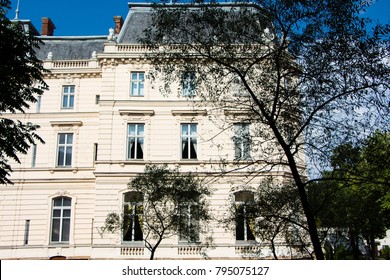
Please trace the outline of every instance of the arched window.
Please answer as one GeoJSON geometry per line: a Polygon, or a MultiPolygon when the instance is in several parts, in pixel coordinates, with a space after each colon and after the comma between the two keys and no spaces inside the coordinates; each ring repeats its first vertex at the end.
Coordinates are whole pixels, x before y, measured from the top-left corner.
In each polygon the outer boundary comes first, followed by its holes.
{"type": "Polygon", "coordinates": [[[123,200],[123,241],[143,241],[143,232],[142,228],[143,222],[143,194],[139,192],[128,192],[123,195],[124,202],[123,200]]]}
{"type": "Polygon", "coordinates": [[[70,234],[71,216],[71,211],[72,199],[68,197],[57,197],[52,200],[52,208],[51,231],[51,236],[50,241],[53,243],[69,243],[70,234]]]}
{"type": "Polygon", "coordinates": [[[235,201],[235,208],[236,230],[236,240],[246,241],[255,240],[255,235],[254,231],[255,223],[254,194],[249,191],[242,191],[235,193],[234,197],[235,201]]]}

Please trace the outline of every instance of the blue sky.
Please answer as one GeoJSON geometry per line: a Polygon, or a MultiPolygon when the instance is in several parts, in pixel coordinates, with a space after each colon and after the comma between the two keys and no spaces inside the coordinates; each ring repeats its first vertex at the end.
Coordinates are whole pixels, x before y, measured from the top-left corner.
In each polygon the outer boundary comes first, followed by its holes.
{"type": "MultiPolygon", "coordinates": [[[[41,17],[50,17],[56,26],[55,35],[61,36],[82,35],[107,35],[109,28],[114,27],[113,16],[121,15],[125,20],[128,10],[128,3],[131,0],[113,0],[109,1],[105,0],[20,0],[19,13],[19,19],[30,19],[39,32],[41,29],[41,17]]],[[[368,14],[370,17],[383,23],[390,23],[390,0],[377,0],[375,5],[369,9],[368,14]]],[[[15,11],[18,0],[11,0],[12,7],[8,14],[9,19],[15,18],[15,11]]],[[[134,0],[131,2],[147,2],[147,0],[134,0]]]]}

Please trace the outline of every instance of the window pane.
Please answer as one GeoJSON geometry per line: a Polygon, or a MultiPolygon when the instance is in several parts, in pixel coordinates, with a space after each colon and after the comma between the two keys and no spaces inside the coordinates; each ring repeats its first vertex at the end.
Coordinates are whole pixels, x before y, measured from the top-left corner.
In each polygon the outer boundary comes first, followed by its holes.
{"type": "Polygon", "coordinates": [[[65,209],[67,210],[63,210],[63,217],[70,217],[71,211],[70,209],[65,209]]]}
{"type": "Polygon", "coordinates": [[[132,85],[132,95],[134,96],[138,95],[137,88],[137,83],[133,82],[132,85]]]}
{"type": "Polygon", "coordinates": [[[69,103],[68,107],[71,108],[75,107],[74,106],[74,95],[70,95],[69,98],[69,103]]]}
{"type": "Polygon", "coordinates": [[[125,215],[123,221],[123,241],[132,241],[132,224],[133,224],[131,216],[129,216],[125,215]]]}
{"type": "Polygon", "coordinates": [[[141,202],[143,201],[143,197],[142,193],[138,192],[129,192],[124,194],[124,201],[127,202],[141,202]]]}
{"type": "Polygon", "coordinates": [[[63,205],[66,206],[71,206],[71,199],[69,198],[64,197],[63,200],[63,205]]]}
{"type": "Polygon", "coordinates": [[[62,198],[57,198],[53,200],[55,201],[54,202],[53,205],[56,206],[61,206],[62,204],[62,198]]]}
{"type": "Polygon", "coordinates": [[[59,242],[60,240],[59,241],[60,225],[60,219],[53,219],[52,224],[52,228],[51,241],[55,242],[59,242]]]}
{"type": "Polygon", "coordinates": [[[69,146],[66,150],[66,158],[65,165],[67,166],[71,166],[72,164],[72,148],[70,147],[69,146]]]}
{"type": "Polygon", "coordinates": [[[59,147],[58,150],[58,160],[57,165],[59,166],[63,166],[64,164],[64,154],[65,156],[64,149],[66,148],[62,147],[59,147]]]}
{"type": "Polygon", "coordinates": [[[136,158],[139,159],[143,159],[143,138],[138,138],[137,143],[137,153],[136,158]]]}
{"type": "Polygon", "coordinates": [[[235,201],[238,202],[249,202],[254,201],[254,193],[253,193],[250,191],[241,191],[236,193],[235,194],[235,201]]]}
{"type": "Polygon", "coordinates": [[[65,144],[65,142],[66,134],[61,133],[60,135],[59,133],[59,144],[65,144]]]}
{"type": "Polygon", "coordinates": [[[196,124],[191,124],[190,127],[190,132],[191,136],[196,136],[197,128],[196,124]]]}
{"type": "Polygon", "coordinates": [[[138,126],[138,133],[136,133],[140,136],[143,136],[144,134],[144,125],[140,124],[138,126]]]}
{"type": "Polygon", "coordinates": [[[75,89],[75,87],[74,86],[70,86],[69,88],[69,92],[72,93],[74,93],[75,89]]]}
{"type": "Polygon", "coordinates": [[[142,224],[140,216],[135,216],[134,219],[135,219],[134,228],[134,241],[142,241],[143,239],[142,224]]]}
{"type": "Polygon", "coordinates": [[[243,206],[236,206],[236,240],[245,240],[244,231],[244,219],[243,210],[243,206]]]}
{"type": "Polygon", "coordinates": [[[61,217],[61,210],[60,209],[57,209],[53,210],[53,217],[61,217]]]}
{"type": "Polygon", "coordinates": [[[128,134],[132,136],[135,136],[136,132],[135,134],[136,128],[136,126],[132,124],[130,125],[128,125],[128,132],[129,130],[128,134]]]}
{"type": "Polygon", "coordinates": [[[63,219],[62,232],[62,240],[60,241],[65,242],[69,241],[70,227],[70,219],[63,219]]]}
{"type": "Polygon", "coordinates": [[[67,144],[72,144],[73,140],[73,134],[69,133],[71,134],[66,134],[67,138],[67,144]]]}
{"type": "Polygon", "coordinates": [[[68,107],[68,95],[64,95],[63,98],[62,107],[64,108],[68,107]]]}
{"type": "Polygon", "coordinates": [[[135,138],[129,138],[128,143],[128,158],[130,159],[134,159],[135,155],[135,138]]]}
{"type": "Polygon", "coordinates": [[[139,85],[139,94],[140,96],[144,96],[144,85],[145,84],[141,83],[139,85]]]}
{"type": "Polygon", "coordinates": [[[196,139],[191,139],[190,144],[190,158],[192,159],[196,159],[197,157],[196,147],[197,141],[196,139]]]}

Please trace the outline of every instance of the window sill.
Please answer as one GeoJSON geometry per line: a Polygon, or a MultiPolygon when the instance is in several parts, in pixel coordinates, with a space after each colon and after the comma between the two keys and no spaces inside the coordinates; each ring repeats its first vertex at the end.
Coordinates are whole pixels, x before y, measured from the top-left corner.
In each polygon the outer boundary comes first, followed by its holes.
{"type": "Polygon", "coordinates": [[[53,174],[53,173],[58,172],[70,172],[77,173],[79,169],[74,167],[57,167],[49,169],[49,172],[53,174]]]}
{"type": "Polygon", "coordinates": [[[64,242],[60,242],[56,243],[51,242],[48,246],[48,248],[64,247],[69,247],[71,246],[69,242],[68,243],[64,242]]]}

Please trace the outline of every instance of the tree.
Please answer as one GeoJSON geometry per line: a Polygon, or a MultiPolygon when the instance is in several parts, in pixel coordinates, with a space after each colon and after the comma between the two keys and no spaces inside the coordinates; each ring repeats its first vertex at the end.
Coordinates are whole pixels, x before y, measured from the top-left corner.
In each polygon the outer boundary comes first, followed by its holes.
{"type": "Polygon", "coordinates": [[[44,70],[40,60],[37,59],[35,50],[39,47],[39,41],[34,35],[25,32],[21,23],[17,22],[11,22],[6,16],[6,10],[9,9],[10,1],[6,0],[0,0],[0,32],[1,36],[0,47],[0,152],[0,184],[13,184],[7,177],[12,170],[8,161],[10,158],[20,163],[18,153],[26,154],[31,145],[35,144],[37,141],[43,143],[43,140],[35,133],[39,126],[29,123],[24,124],[20,121],[11,119],[4,116],[4,113],[24,113],[25,109],[29,108],[30,104],[36,102],[36,96],[41,95],[47,86],[43,79],[44,70]]]}
{"type": "MultiPolygon", "coordinates": [[[[310,249],[307,226],[300,202],[298,193],[296,188],[290,180],[280,181],[272,176],[268,176],[260,181],[259,186],[243,191],[252,194],[254,200],[248,199],[245,204],[245,216],[252,231],[257,238],[253,238],[254,244],[269,244],[274,259],[279,259],[280,256],[285,258],[288,254],[287,248],[291,258],[311,258],[312,251],[310,249]]],[[[238,224],[243,222],[239,219],[242,206],[242,202],[237,205],[237,197],[233,198],[235,202],[221,221],[228,230],[235,226],[237,232],[238,224]]]]}
{"type": "MultiPolygon", "coordinates": [[[[255,0],[250,2],[224,5],[213,2],[206,4],[200,1],[185,5],[156,5],[149,27],[139,41],[149,49],[146,55],[152,63],[150,78],[163,81],[161,91],[166,94],[171,93],[173,84],[181,85],[178,90],[189,86],[182,81],[186,73],[191,73],[191,93],[186,96],[203,108],[210,106],[216,110],[239,112],[231,121],[252,123],[258,141],[251,142],[251,148],[257,150],[258,157],[252,157],[252,176],[282,167],[288,168],[298,192],[316,258],[324,258],[313,213],[309,204],[306,188],[310,182],[305,173],[303,154],[307,157],[310,166],[321,169],[324,164],[328,166],[332,149],[347,139],[357,139],[370,129],[388,124],[389,104],[389,26],[376,26],[370,31],[366,27],[369,20],[360,15],[371,1],[335,0],[307,1],[297,0],[291,1],[255,0]],[[232,92],[234,88],[238,89],[238,94],[232,92]],[[253,169],[260,166],[257,172],[253,169]]],[[[232,126],[223,119],[221,129],[232,126]]]]}
{"type": "Polygon", "coordinates": [[[376,131],[361,144],[344,143],[335,149],[332,162],[333,171],[324,173],[323,180],[313,185],[310,190],[310,200],[319,224],[322,228],[330,228],[344,239],[344,243],[336,242],[329,250],[331,254],[342,245],[350,250],[351,256],[355,259],[360,258],[362,253],[359,244],[364,240],[366,244],[368,257],[375,258],[375,239],[385,237],[386,229],[390,227],[390,210],[389,206],[390,180],[390,135],[386,132],[376,131]]]}
{"type": "Polygon", "coordinates": [[[154,259],[155,253],[162,241],[173,236],[178,235],[181,241],[199,245],[203,242],[199,233],[206,233],[203,229],[207,227],[207,223],[211,218],[208,209],[208,204],[206,199],[210,194],[208,187],[203,184],[200,179],[195,177],[193,173],[182,173],[177,169],[171,169],[164,165],[146,165],[144,173],[139,174],[129,182],[129,187],[130,191],[128,196],[125,196],[125,203],[130,202],[124,207],[124,212],[121,217],[116,213],[110,213],[107,217],[104,228],[111,232],[115,232],[121,228],[124,239],[135,241],[136,240],[144,241],[146,247],[151,253],[150,260],[154,259]],[[137,227],[140,229],[138,235],[135,232],[137,227]]]}
{"type": "Polygon", "coordinates": [[[276,241],[280,241],[284,242],[291,252],[291,258],[298,257],[304,258],[311,257],[311,251],[309,245],[307,224],[302,209],[296,187],[290,182],[278,183],[270,177],[261,183],[256,194],[257,200],[257,212],[258,218],[256,224],[258,235],[262,241],[269,241],[275,259],[278,259],[276,241]]]}

